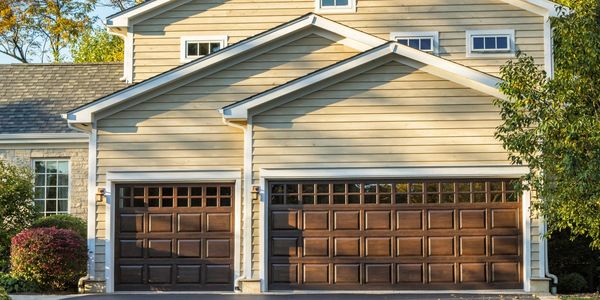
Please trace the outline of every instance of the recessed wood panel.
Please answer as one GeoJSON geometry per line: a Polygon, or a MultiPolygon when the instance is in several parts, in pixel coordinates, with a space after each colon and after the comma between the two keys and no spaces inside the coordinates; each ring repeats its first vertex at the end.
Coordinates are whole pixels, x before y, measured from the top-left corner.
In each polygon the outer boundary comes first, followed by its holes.
{"type": "Polygon", "coordinates": [[[396,211],[396,228],[399,230],[418,230],[422,229],[422,211],[420,210],[413,211],[412,209],[408,211],[396,211]]]}
{"type": "Polygon", "coordinates": [[[329,230],[329,212],[325,211],[305,211],[303,221],[304,226],[304,230],[329,230]]]}
{"type": "Polygon", "coordinates": [[[227,284],[231,283],[232,279],[231,269],[230,265],[212,265],[208,264],[210,265],[206,265],[206,274],[205,272],[206,283],[211,284],[227,284]]]}
{"type": "Polygon", "coordinates": [[[166,284],[171,283],[172,279],[171,277],[172,271],[172,266],[169,265],[165,266],[161,265],[159,266],[152,265],[148,266],[148,282],[151,284],[166,284]]]}
{"type": "Polygon", "coordinates": [[[459,250],[461,256],[486,256],[486,236],[462,236],[459,240],[459,250]]]}
{"type": "Polygon", "coordinates": [[[460,281],[466,283],[486,283],[486,263],[461,263],[460,266],[460,281]]]}
{"type": "Polygon", "coordinates": [[[517,236],[492,236],[491,241],[492,239],[492,255],[519,255],[519,242],[517,236]]]}
{"type": "Polygon", "coordinates": [[[143,240],[121,240],[120,243],[120,255],[121,257],[130,258],[142,258],[143,256],[143,240]]]}
{"type": "Polygon", "coordinates": [[[298,239],[294,237],[295,238],[272,238],[271,243],[272,251],[272,255],[277,256],[296,256],[298,247],[297,242],[298,244],[298,239]]]}
{"type": "Polygon", "coordinates": [[[124,233],[135,232],[143,232],[144,228],[143,218],[143,214],[122,214],[120,217],[120,226],[119,228],[120,232],[124,233]]]}
{"type": "Polygon", "coordinates": [[[391,230],[391,211],[365,211],[365,230],[391,230]]]}
{"type": "Polygon", "coordinates": [[[230,258],[230,239],[206,239],[206,258],[230,258]]]}
{"type": "Polygon", "coordinates": [[[334,214],[334,230],[356,230],[360,229],[360,213],[357,211],[335,211],[334,214]]]}
{"type": "Polygon", "coordinates": [[[428,242],[429,248],[428,246],[430,256],[454,256],[454,237],[429,237],[428,242]]]}
{"type": "Polygon", "coordinates": [[[460,229],[485,229],[486,225],[485,219],[485,215],[486,211],[484,210],[460,210],[460,229]]]}
{"type": "Polygon", "coordinates": [[[207,213],[206,216],[207,221],[206,228],[206,232],[229,232],[231,229],[230,223],[230,219],[231,215],[228,213],[207,213]]]}
{"type": "Polygon", "coordinates": [[[412,264],[400,263],[396,265],[396,279],[397,283],[423,283],[423,264],[412,264]]]}
{"type": "Polygon", "coordinates": [[[143,271],[144,267],[140,265],[134,266],[126,265],[123,265],[119,266],[119,282],[129,284],[140,284],[144,282],[143,273],[143,271]]]}
{"type": "Polygon", "coordinates": [[[392,266],[391,264],[365,264],[365,283],[370,284],[390,284],[392,281],[392,274],[391,270],[392,266]]]}
{"type": "Polygon", "coordinates": [[[454,229],[454,210],[428,210],[428,229],[454,229]]]}
{"type": "Polygon", "coordinates": [[[298,229],[297,211],[273,211],[271,214],[271,228],[275,230],[289,230],[298,229]]]}
{"type": "Polygon", "coordinates": [[[151,258],[167,258],[172,256],[172,241],[170,240],[149,240],[148,243],[149,243],[148,248],[148,257],[151,258]]]}
{"type": "Polygon", "coordinates": [[[298,283],[298,268],[297,264],[273,264],[271,268],[271,281],[277,283],[298,283]]]}
{"type": "Polygon", "coordinates": [[[186,240],[178,240],[177,243],[178,251],[178,255],[179,257],[200,258],[201,256],[202,249],[201,245],[202,241],[197,239],[191,240],[186,240]]]}
{"type": "Polygon", "coordinates": [[[149,214],[149,232],[152,233],[157,233],[172,232],[172,215],[170,214],[149,214]]]}
{"type": "Polygon", "coordinates": [[[492,228],[518,228],[518,211],[515,209],[491,209],[492,219],[492,228]]]}
{"type": "Polygon", "coordinates": [[[365,256],[369,257],[380,256],[391,256],[391,238],[387,237],[383,238],[375,237],[366,237],[365,240],[365,256]]]}
{"type": "Polygon", "coordinates": [[[339,256],[360,256],[360,238],[354,238],[348,237],[350,238],[335,238],[334,243],[335,244],[334,249],[334,256],[338,257],[339,256]]]}
{"type": "Polygon", "coordinates": [[[450,263],[443,263],[439,264],[429,264],[429,271],[428,269],[429,277],[429,283],[450,283],[454,282],[454,264],[450,263]]]}
{"type": "Polygon", "coordinates": [[[497,262],[491,264],[492,276],[492,282],[518,282],[520,278],[519,263],[515,262],[497,262]]]}
{"type": "Polygon", "coordinates": [[[329,238],[304,238],[303,242],[304,248],[304,257],[324,257],[328,256],[329,250],[329,238]]]}
{"type": "Polygon", "coordinates": [[[361,280],[360,264],[335,264],[334,269],[334,282],[341,284],[360,284],[361,280]]]}
{"type": "Polygon", "coordinates": [[[201,284],[201,274],[202,270],[200,265],[177,265],[177,283],[188,283],[201,284]]]}
{"type": "Polygon", "coordinates": [[[397,251],[396,255],[400,257],[407,256],[416,256],[423,257],[423,237],[397,237],[397,245],[396,247],[397,251]]]}
{"type": "Polygon", "coordinates": [[[201,231],[201,227],[202,215],[198,213],[199,214],[178,214],[178,231],[181,232],[199,232],[201,231]]]}
{"type": "Polygon", "coordinates": [[[303,282],[306,284],[327,284],[329,281],[329,264],[303,264],[303,282]]]}

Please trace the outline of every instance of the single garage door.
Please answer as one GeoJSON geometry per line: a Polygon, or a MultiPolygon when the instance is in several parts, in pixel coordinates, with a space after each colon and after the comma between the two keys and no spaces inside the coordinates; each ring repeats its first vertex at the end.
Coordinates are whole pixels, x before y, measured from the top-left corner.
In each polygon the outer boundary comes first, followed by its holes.
{"type": "Polygon", "coordinates": [[[233,290],[233,213],[234,185],[225,184],[180,184],[148,185],[136,184],[116,186],[118,207],[116,211],[115,290],[233,290]]]}
{"type": "Polygon", "coordinates": [[[478,179],[474,180],[401,180],[305,182],[299,181],[269,183],[269,289],[499,289],[522,288],[522,264],[521,203],[512,181],[500,179],[478,179]]]}

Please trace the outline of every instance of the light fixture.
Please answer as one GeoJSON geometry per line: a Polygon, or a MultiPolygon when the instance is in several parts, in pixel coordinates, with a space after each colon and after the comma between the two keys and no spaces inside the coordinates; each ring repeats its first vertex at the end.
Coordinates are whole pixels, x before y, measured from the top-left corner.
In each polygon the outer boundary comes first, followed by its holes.
{"type": "Polygon", "coordinates": [[[252,186],[251,195],[252,193],[252,200],[258,200],[260,191],[260,187],[258,186],[252,186]]]}
{"type": "Polygon", "coordinates": [[[96,201],[99,202],[103,202],[104,197],[105,193],[105,188],[98,188],[95,195],[96,197],[96,201]]]}

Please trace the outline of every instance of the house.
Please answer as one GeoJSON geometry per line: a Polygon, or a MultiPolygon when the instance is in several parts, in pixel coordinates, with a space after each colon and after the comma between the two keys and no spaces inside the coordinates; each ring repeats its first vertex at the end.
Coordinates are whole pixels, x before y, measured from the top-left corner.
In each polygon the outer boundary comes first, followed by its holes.
{"type": "Polygon", "coordinates": [[[69,128],[89,133],[87,221],[90,252],[89,281],[101,282],[107,292],[143,290],[261,291],[284,290],[510,290],[547,293],[552,275],[548,273],[544,222],[530,215],[531,194],[515,192],[515,182],[528,168],[512,165],[493,131],[502,121],[492,99],[505,97],[498,89],[500,67],[522,50],[552,75],[552,50],[549,18],[557,14],[556,5],[545,0],[325,0],[288,2],[236,0],[152,0],[107,18],[108,30],[126,40],[123,78],[130,86],[63,113],[69,128]]]}

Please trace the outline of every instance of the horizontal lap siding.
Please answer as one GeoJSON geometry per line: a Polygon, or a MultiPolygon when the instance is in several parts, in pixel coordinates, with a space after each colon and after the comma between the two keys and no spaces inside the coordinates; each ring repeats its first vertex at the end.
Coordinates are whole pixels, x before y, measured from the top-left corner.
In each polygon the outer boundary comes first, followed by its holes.
{"type": "MultiPolygon", "coordinates": [[[[429,0],[425,1],[409,0],[358,0],[357,13],[347,14],[328,14],[324,17],[388,40],[390,32],[405,31],[440,31],[440,56],[488,72],[496,74],[500,66],[507,60],[503,58],[465,58],[465,30],[474,29],[516,29],[516,43],[519,49],[535,57],[539,63],[543,63],[543,18],[498,0],[429,0]]],[[[194,0],[188,3],[138,23],[133,27],[134,37],[134,65],[135,81],[139,81],[169,69],[180,64],[179,49],[180,37],[187,35],[229,35],[229,45],[294,19],[304,14],[314,11],[314,1],[304,1],[282,2],[267,0],[236,0],[226,1],[216,0],[206,1],[194,0]]]]}
{"type": "MultiPolygon", "coordinates": [[[[97,183],[102,187],[106,182],[106,172],[120,170],[169,169],[174,170],[197,169],[216,169],[229,166],[243,168],[243,133],[238,129],[225,125],[218,110],[222,107],[341,60],[357,54],[354,50],[319,36],[311,34],[264,53],[228,69],[218,72],[126,109],[98,122],[97,183]],[[317,54],[321,55],[318,61],[310,59],[317,54]]],[[[99,204],[97,212],[97,233],[100,243],[96,248],[97,252],[96,268],[98,276],[104,276],[104,270],[105,206],[99,204]]]]}
{"type": "MultiPolygon", "coordinates": [[[[500,123],[500,116],[497,108],[492,104],[493,98],[473,90],[395,62],[390,62],[382,66],[259,114],[253,117],[253,171],[255,184],[260,179],[259,168],[280,167],[296,168],[353,167],[383,167],[461,165],[510,165],[500,142],[494,139],[494,130],[500,123]]],[[[258,268],[259,259],[256,255],[254,268],[258,268]]],[[[258,212],[254,217],[258,219],[258,212]]]]}

